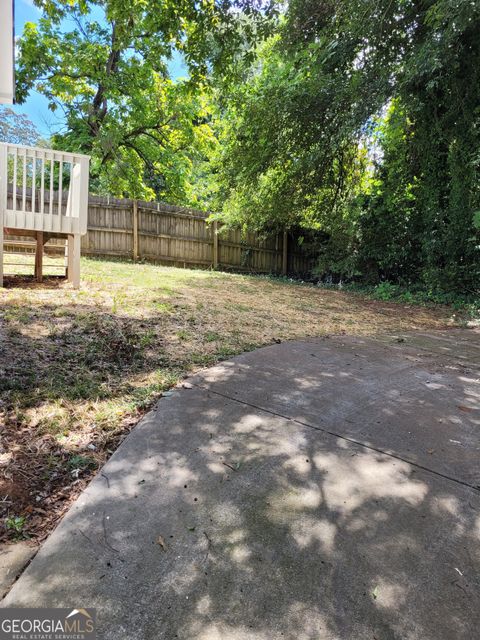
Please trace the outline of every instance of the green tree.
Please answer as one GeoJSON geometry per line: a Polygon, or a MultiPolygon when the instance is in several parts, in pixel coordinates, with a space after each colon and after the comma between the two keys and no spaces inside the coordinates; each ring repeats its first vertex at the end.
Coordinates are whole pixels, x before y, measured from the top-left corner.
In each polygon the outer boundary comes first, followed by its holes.
{"type": "Polygon", "coordinates": [[[325,235],[318,249],[320,273],[353,276],[368,272],[369,277],[421,282],[432,289],[475,291],[480,281],[480,240],[474,220],[480,205],[480,3],[457,0],[342,0],[291,0],[274,40],[262,49],[244,84],[229,99],[219,164],[221,201],[226,202],[225,219],[232,223],[263,229],[301,225],[322,230],[325,235]],[[393,104],[386,120],[380,115],[393,104]]]}
{"type": "Polygon", "coordinates": [[[418,209],[416,205],[416,192],[419,183],[413,172],[412,146],[413,126],[399,100],[395,98],[390,105],[385,116],[379,119],[374,132],[374,143],[380,156],[371,169],[371,175],[356,203],[362,209],[359,218],[359,245],[358,268],[366,281],[377,282],[384,279],[393,281],[404,280],[414,281],[419,279],[420,260],[419,256],[420,234],[421,229],[415,228],[418,222],[418,209]]]}
{"type": "Polygon", "coordinates": [[[197,3],[193,0],[154,0],[149,3],[138,0],[37,0],[43,14],[37,24],[27,23],[20,41],[17,81],[17,98],[22,102],[33,88],[48,97],[51,110],[62,110],[65,121],[65,131],[54,136],[53,143],[60,147],[92,154],[92,187],[99,192],[148,198],[161,197],[180,203],[188,197],[190,169],[205,157],[214,141],[209,123],[209,110],[206,95],[208,70],[226,71],[239,53],[241,43],[261,36],[269,21],[270,7],[248,0],[197,3]],[[189,78],[181,82],[169,78],[169,62],[177,52],[182,55],[188,67],[189,78]]]}

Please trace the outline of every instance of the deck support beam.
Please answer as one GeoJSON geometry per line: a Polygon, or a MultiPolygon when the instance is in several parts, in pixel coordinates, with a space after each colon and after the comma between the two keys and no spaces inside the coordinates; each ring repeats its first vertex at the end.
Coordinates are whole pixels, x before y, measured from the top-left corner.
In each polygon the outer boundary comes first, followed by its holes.
{"type": "Polygon", "coordinates": [[[36,233],[36,239],[35,262],[35,269],[34,273],[36,281],[40,283],[43,279],[43,247],[45,242],[43,230],[36,233]]]}
{"type": "Polygon", "coordinates": [[[80,261],[81,241],[81,237],[78,233],[73,235],[68,235],[66,246],[67,258],[67,278],[72,284],[74,289],[78,289],[80,286],[80,261]]]}

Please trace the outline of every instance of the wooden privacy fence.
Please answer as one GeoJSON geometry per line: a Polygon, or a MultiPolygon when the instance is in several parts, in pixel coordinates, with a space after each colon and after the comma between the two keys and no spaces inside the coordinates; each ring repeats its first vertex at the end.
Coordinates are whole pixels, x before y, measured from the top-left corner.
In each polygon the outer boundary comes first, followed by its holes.
{"type": "MultiPolygon", "coordinates": [[[[243,234],[240,230],[223,228],[216,222],[207,222],[208,213],[166,204],[89,195],[87,233],[81,238],[81,255],[125,258],[150,261],[173,266],[229,269],[248,272],[303,275],[311,271],[312,259],[303,254],[296,240],[285,233],[263,238],[254,233],[243,234]]],[[[46,250],[56,251],[55,240],[46,250]]]]}

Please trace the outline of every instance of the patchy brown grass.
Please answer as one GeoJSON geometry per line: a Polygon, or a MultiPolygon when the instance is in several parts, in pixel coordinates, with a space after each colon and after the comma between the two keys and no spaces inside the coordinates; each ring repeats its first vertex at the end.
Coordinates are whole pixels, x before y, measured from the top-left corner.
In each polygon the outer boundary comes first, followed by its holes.
{"type": "Polygon", "coordinates": [[[85,259],[82,264],[82,290],[75,291],[53,277],[38,285],[26,278],[7,281],[10,287],[0,293],[0,335],[2,354],[0,365],[0,538],[11,539],[22,537],[41,538],[47,534],[72,500],[142,415],[162,393],[192,371],[238,353],[277,341],[329,334],[344,333],[362,335],[418,329],[435,329],[454,324],[447,307],[431,309],[369,300],[361,296],[260,277],[85,259]]]}

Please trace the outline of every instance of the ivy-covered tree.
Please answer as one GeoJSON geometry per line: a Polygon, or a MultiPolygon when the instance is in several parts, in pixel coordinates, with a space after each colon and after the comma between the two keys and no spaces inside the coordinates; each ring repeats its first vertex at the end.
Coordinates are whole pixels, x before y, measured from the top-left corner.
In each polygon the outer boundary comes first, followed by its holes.
{"type": "Polygon", "coordinates": [[[245,85],[234,92],[226,112],[219,162],[220,192],[227,221],[257,228],[302,226],[321,229],[328,238],[318,249],[320,274],[362,277],[367,269],[370,277],[407,281],[417,280],[432,289],[477,291],[480,280],[480,240],[475,222],[480,205],[480,3],[457,0],[342,0],[291,0],[275,37],[262,49],[245,85]],[[382,115],[390,108],[386,121],[382,115]]]}

